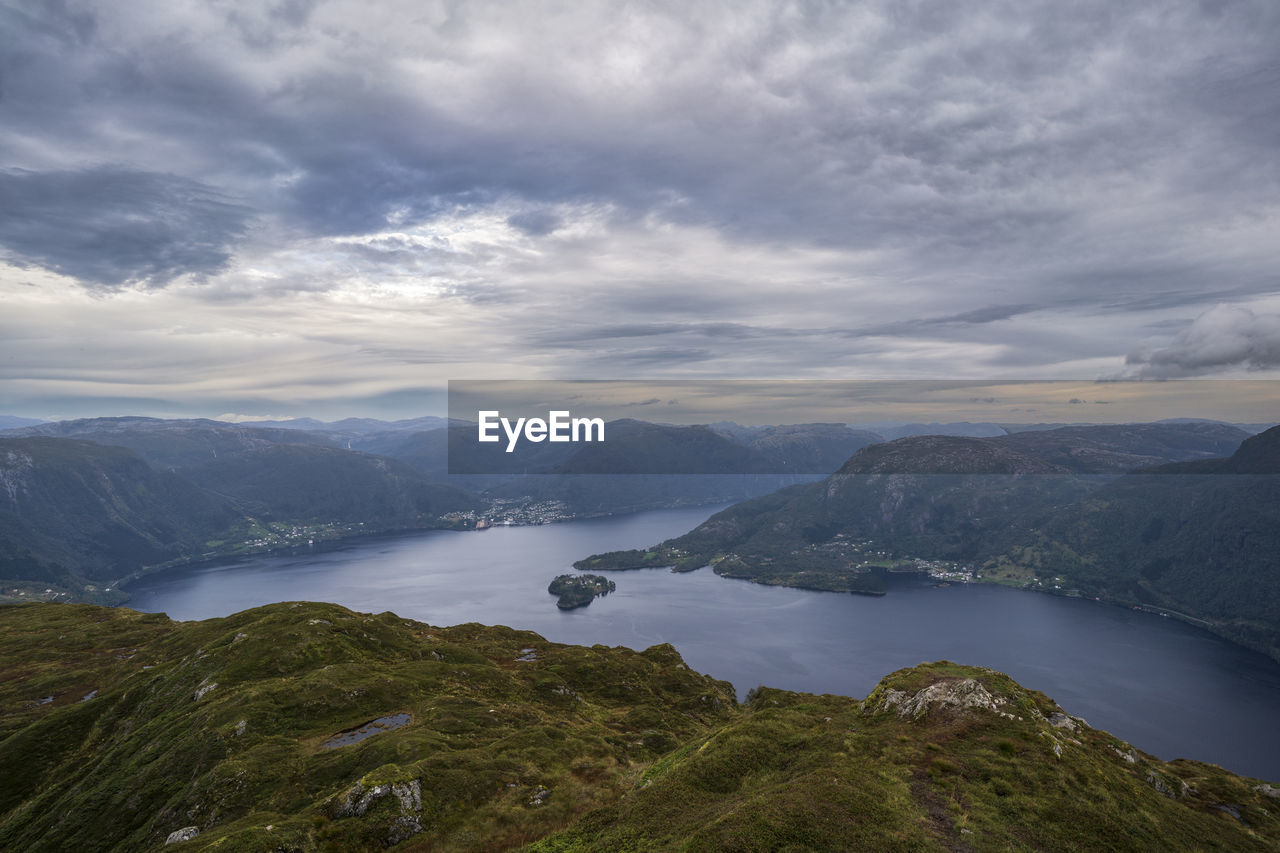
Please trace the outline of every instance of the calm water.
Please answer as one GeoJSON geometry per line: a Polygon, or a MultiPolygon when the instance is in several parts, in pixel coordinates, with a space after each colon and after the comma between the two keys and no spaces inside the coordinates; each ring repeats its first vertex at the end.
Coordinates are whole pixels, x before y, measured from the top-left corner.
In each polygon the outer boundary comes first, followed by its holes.
{"type": "Polygon", "coordinates": [[[263,603],[303,599],[336,602],[360,611],[390,611],[440,626],[472,621],[531,629],[557,642],[645,647],[665,641],[674,644],[693,668],[733,682],[741,695],[755,684],[864,697],[884,674],[936,658],[996,668],[1055,698],[1065,709],[1161,758],[1187,757],[1218,763],[1236,772],[1280,780],[1280,738],[1275,727],[1280,701],[1280,664],[1176,621],[1090,602],[987,586],[932,587],[915,579],[898,579],[881,598],[774,588],[716,577],[708,568],[680,576],[661,569],[611,573],[619,589],[581,610],[560,612],[545,586],[576,559],[600,551],[647,546],[693,528],[719,507],[706,507],[533,527],[496,528],[485,532],[435,532],[366,540],[324,552],[254,558],[232,563],[173,570],[135,585],[129,606],[186,620],[222,616],[263,603]]]}

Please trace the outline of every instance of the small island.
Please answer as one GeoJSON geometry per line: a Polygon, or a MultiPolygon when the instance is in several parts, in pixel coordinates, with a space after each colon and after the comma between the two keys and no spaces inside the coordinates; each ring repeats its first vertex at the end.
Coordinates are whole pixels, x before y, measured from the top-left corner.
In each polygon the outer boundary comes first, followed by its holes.
{"type": "Polygon", "coordinates": [[[602,576],[589,574],[581,575],[564,574],[555,578],[548,587],[548,593],[559,596],[556,606],[565,610],[587,606],[595,597],[606,595],[616,589],[616,583],[602,576]]]}

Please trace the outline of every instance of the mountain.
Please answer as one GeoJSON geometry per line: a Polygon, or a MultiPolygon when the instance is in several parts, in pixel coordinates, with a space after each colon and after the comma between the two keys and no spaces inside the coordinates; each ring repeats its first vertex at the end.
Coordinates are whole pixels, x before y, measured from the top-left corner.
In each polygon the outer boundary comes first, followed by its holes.
{"type": "MultiPolygon", "coordinates": [[[[3,596],[68,594],[96,601],[130,575],[159,565],[366,533],[466,526],[498,505],[504,517],[536,521],[740,499],[771,491],[798,479],[793,475],[601,476],[564,473],[575,466],[588,471],[600,463],[574,445],[529,444],[521,463],[538,460],[542,470],[563,472],[518,478],[510,474],[453,477],[446,474],[448,433],[458,433],[464,447],[475,447],[473,426],[415,432],[387,432],[359,436],[211,421],[123,417],[86,419],[33,426],[5,433],[15,456],[39,475],[20,484],[32,494],[0,514],[0,579],[15,583],[3,596]],[[405,455],[407,462],[342,446],[376,446],[405,455]],[[70,460],[81,466],[73,477],[53,464],[70,460]]],[[[643,465],[668,466],[720,459],[745,470],[773,464],[763,453],[742,446],[704,428],[661,427],[632,421],[612,424],[611,447],[643,465]]],[[[822,448],[807,439],[793,443],[808,453],[822,448]]]]}
{"type": "Polygon", "coordinates": [[[438,527],[438,517],[447,513],[477,509],[477,499],[459,489],[434,482],[398,460],[337,448],[299,444],[267,444],[181,470],[184,478],[210,492],[226,498],[247,514],[271,521],[316,524],[365,525],[367,532],[438,527]]]}
{"type": "Polygon", "coordinates": [[[857,423],[848,425],[855,430],[866,431],[877,434],[887,441],[919,435],[939,435],[969,437],[993,437],[1006,435],[1008,425],[988,422],[908,423],[897,421],[880,421],[876,422],[857,423]]]}
{"type": "Polygon", "coordinates": [[[1085,594],[1182,615],[1230,638],[1280,658],[1280,498],[1280,426],[1245,440],[1228,459],[1185,462],[1137,471],[1105,485],[1052,520],[1023,546],[996,559],[996,565],[1031,565],[1040,576],[1061,578],[1059,583],[1085,594]]]}
{"type": "Polygon", "coordinates": [[[41,420],[23,417],[7,415],[0,415],[0,431],[39,425],[46,422],[41,420]]]}
{"type": "Polygon", "coordinates": [[[423,431],[445,427],[450,423],[450,419],[434,416],[425,416],[416,418],[391,421],[368,418],[347,418],[336,421],[325,422],[311,418],[302,418],[279,420],[241,421],[240,425],[252,427],[267,427],[359,435],[381,433],[423,431]]]}
{"type": "Polygon", "coordinates": [[[728,429],[724,425],[711,427],[717,432],[761,454],[769,460],[773,471],[824,475],[838,469],[849,456],[861,448],[884,441],[883,437],[873,432],[853,429],[843,424],[826,423],[805,424],[728,429]]]}
{"type": "Polygon", "coordinates": [[[173,474],[155,471],[130,450],[77,440],[35,437],[0,439],[0,573],[0,578],[74,585],[81,581],[113,581],[143,566],[195,555],[205,551],[207,540],[224,536],[241,517],[228,502],[173,474]]]}
{"type": "Polygon", "coordinates": [[[102,419],[34,428],[51,432],[92,436],[96,441],[41,435],[0,439],[0,578],[7,586],[4,598],[58,594],[91,601],[121,601],[120,584],[144,570],[167,564],[367,533],[465,526],[483,506],[473,495],[450,485],[437,483],[397,460],[312,443],[307,433],[228,427],[211,422],[172,422],[143,419],[102,419]]]}
{"type": "Polygon", "coordinates": [[[1192,760],[1161,761],[1074,717],[1045,696],[991,670],[938,662],[892,673],[864,700],[756,688],[740,706],[730,684],[691,671],[669,645],[636,650],[558,645],[530,632],[471,624],[441,629],[395,616],[356,613],[334,605],[297,602],[265,606],[220,619],[181,623],[120,608],[44,604],[0,606],[0,823],[0,848],[25,851],[244,850],[726,850],[1184,849],[1262,851],[1280,845],[1277,787],[1192,760]]]}
{"type": "Polygon", "coordinates": [[[1003,440],[930,435],[910,437],[868,447],[857,452],[837,471],[837,475],[919,475],[942,474],[951,475],[984,474],[1014,475],[1019,474],[1061,474],[1070,472],[1067,468],[1048,461],[1040,456],[1011,447],[1003,440]]]}
{"type": "Polygon", "coordinates": [[[1222,474],[1245,475],[1269,475],[1280,474],[1280,427],[1272,427],[1243,441],[1230,457],[1219,459],[1207,459],[1170,463],[1153,467],[1138,473],[1157,474],[1222,474]]]}
{"type": "Polygon", "coordinates": [[[540,473],[561,474],[668,474],[675,475],[776,473],[777,460],[752,447],[739,444],[707,426],[673,426],[626,419],[606,423],[606,441],[569,445],[574,449],[562,462],[544,467],[540,473]]]}
{"type": "Polygon", "coordinates": [[[140,417],[111,417],[64,421],[9,431],[3,435],[15,437],[39,436],[80,439],[106,445],[125,447],[133,451],[157,469],[175,469],[201,464],[219,457],[282,443],[320,444],[329,445],[334,443],[331,438],[298,430],[256,428],[205,419],[172,420],[140,417]]]}
{"type": "Polygon", "coordinates": [[[833,476],[738,504],[715,515],[694,530],[649,549],[592,555],[574,565],[589,572],[665,565],[686,571],[712,563],[717,574],[767,583],[837,591],[880,593],[884,570],[932,568],[964,577],[1065,591],[1173,614],[1280,658],[1280,427],[1254,436],[1222,424],[1178,423],[1064,428],[987,438],[916,436],[862,448],[833,476]],[[1230,458],[1211,460],[1204,456],[1234,442],[1239,446],[1230,458]],[[1138,460],[1164,463],[1123,474],[1138,460]]]}
{"type": "Polygon", "coordinates": [[[860,449],[837,473],[821,481],[787,488],[734,506],[716,514],[694,530],[651,549],[652,556],[638,557],[636,551],[597,555],[575,563],[576,568],[593,571],[649,564],[691,569],[711,563],[717,574],[765,583],[835,591],[878,593],[884,588],[879,573],[906,559],[969,561],[1004,550],[1095,486],[1092,478],[1070,474],[1048,462],[983,439],[921,435],[860,449]]]}
{"type": "Polygon", "coordinates": [[[746,499],[832,471],[853,451],[878,437],[832,424],[739,428],[750,433],[746,438],[728,433],[722,426],[671,426],[625,419],[606,423],[606,440],[603,444],[542,443],[520,442],[513,453],[505,452],[505,443],[481,444],[475,441],[476,424],[456,424],[450,428],[413,433],[383,433],[352,442],[351,447],[396,458],[433,478],[507,504],[557,504],[565,516],[589,516],[746,499]]]}
{"type": "Polygon", "coordinates": [[[807,424],[742,428],[736,424],[698,425],[669,425],[621,418],[605,424],[605,442],[561,443],[521,441],[508,453],[506,439],[492,443],[476,442],[476,424],[454,422],[449,428],[409,433],[384,433],[355,440],[350,447],[400,459],[427,473],[493,477],[499,475],[658,474],[662,475],[825,474],[835,470],[853,451],[881,440],[876,434],[853,430],[841,424],[807,424]]]}
{"type": "Polygon", "coordinates": [[[1222,457],[1232,454],[1251,433],[1234,426],[1211,422],[1182,422],[1091,426],[1072,426],[1043,431],[1022,431],[996,439],[1002,446],[1025,452],[1078,473],[1118,473],[1164,463],[1222,457]]]}
{"type": "MultiPolygon", "coordinates": [[[[1265,431],[1278,424],[1274,422],[1267,422],[1265,423],[1234,423],[1230,424],[1252,435],[1265,431]]],[[[1208,419],[1194,418],[1172,418],[1159,421],[1158,423],[1223,423],[1221,422],[1208,419]]]]}
{"type": "Polygon", "coordinates": [[[227,500],[245,514],[273,520],[328,524],[363,524],[379,530],[432,526],[431,519],[444,512],[474,510],[475,498],[454,487],[431,482],[429,478],[396,460],[341,448],[339,436],[293,428],[263,428],[203,419],[183,420],[125,417],[56,422],[7,434],[70,437],[130,449],[155,468],[176,472],[189,482],[227,500]]]}

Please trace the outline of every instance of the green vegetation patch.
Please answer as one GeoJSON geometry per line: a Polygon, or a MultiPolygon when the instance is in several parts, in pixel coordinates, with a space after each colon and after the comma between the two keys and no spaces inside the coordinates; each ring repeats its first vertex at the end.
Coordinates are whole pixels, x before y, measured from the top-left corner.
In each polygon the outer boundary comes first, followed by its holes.
{"type": "Polygon", "coordinates": [[[531,632],[470,624],[441,629],[388,614],[364,614],[328,604],[284,603],[199,622],[175,623],[161,616],[83,605],[0,606],[0,850],[159,850],[172,832],[196,827],[184,850],[715,850],[1146,849],[1273,850],[1280,842],[1276,788],[1196,761],[1162,762],[1069,715],[1047,697],[997,672],[944,661],[892,672],[863,701],[758,687],[738,706],[731,685],[691,671],[669,644],[644,650],[556,645],[531,632]]]}
{"type": "Polygon", "coordinates": [[[558,596],[557,606],[564,610],[587,606],[597,597],[606,595],[616,590],[616,583],[602,576],[590,574],[578,575],[565,574],[556,577],[549,585],[548,592],[558,596]]]}

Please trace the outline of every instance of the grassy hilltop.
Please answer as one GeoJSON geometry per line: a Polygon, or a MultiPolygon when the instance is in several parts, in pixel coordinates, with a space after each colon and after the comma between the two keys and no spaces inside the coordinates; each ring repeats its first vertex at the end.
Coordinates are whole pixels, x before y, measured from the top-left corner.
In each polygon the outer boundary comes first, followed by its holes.
{"type": "Polygon", "coordinates": [[[729,684],[692,672],[669,645],[646,650],[558,645],[529,632],[474,625],[438,629],[389,614],[367,615],[328,604],[292,603],[257,608],[222,619],[177,624],[162,616],[83,605],[30,604],[0,609],[0,850],[98,850],[178,850],[446,850],[991,849],[1276,849],[1280,842],[1279,789],[1198,762],[1161,762],[1070,716],[1047,698],[993,671],[936,662],[891,674],[864,700],[759,689],[740,707],[729,684]]]}

